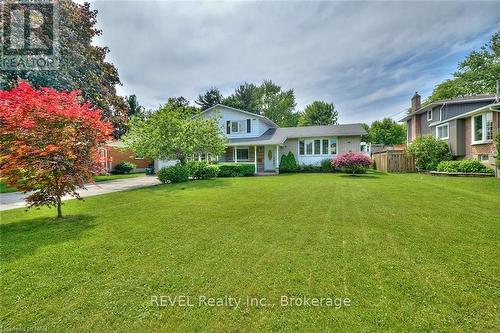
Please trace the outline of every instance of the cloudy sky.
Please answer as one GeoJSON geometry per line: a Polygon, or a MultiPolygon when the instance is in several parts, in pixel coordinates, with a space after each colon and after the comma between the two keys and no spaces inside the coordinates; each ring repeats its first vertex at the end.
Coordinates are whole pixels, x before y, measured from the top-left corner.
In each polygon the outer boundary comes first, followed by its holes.
{"type": "Polygon", "coordinates": [[[154,108],[171,96],[183,96],[193,101],[198,94],[212,86],[217,86],[226,97],[243,81],[258,83],[265,79],[271,79],[286,89],[294,88],[298,110],[315,100],[324,100],[334,103],[340,114],[340,122],[369,122],[387,116],[398,117],[397,113],[407,108],[412,94],[418,90],[424,97],[430,94],[435,84],[449,77],[456,67],[457,62],[469,52],[486,43],[493,32],[500,27],[500,2],[257,2],[212,2],[94,1],[91,6],[99,11],[97,24],[104,34],[94,42],[110,47],[109,58],[118,68],[123,85],[119,90],[120,95],[136,94],[145,107],[154,108]]]}

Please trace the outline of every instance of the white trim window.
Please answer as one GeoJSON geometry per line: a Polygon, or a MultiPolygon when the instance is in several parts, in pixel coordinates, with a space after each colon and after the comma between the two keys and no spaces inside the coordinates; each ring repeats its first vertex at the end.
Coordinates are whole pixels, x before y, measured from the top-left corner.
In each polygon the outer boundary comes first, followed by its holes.
{"type": "Polygon", "coordinates": [[[231,131],[230,132],[231,134],[242,133],[246,133],[247,129],[246,128],[246,121],[244,120],[240,120],[238,121],[231,121],[230,123],[230,127],[231,131]]]}
{"type": "Polygon", "coordinates": [[[313,156],[326,155],[330,155],[329,146],[330,141],[334,142],[335,148],[334,150],[336,154],[336,139],[331,140],[327,138],[316,138],[312,139],[298,139],[298,156],[313,156]]]}
{"type": "Polygon", "coordinates": [[[236,147],[237,160],[240,161],[248,161],[249,159],[249,148],[247,147],[238,147],[237,149],[236,147]]]}
{"type": "Polygon", "coordinates": [[[445,140],[449,138],[449,124],[447,123],[436,127],[436,138],[445,140]]]}
{"type": "Polygon", "coordinates": [[[427,121],[432,121],[432,110],[428,110],[427,113],[427,121]]]}
{"type": "Polygon", "coordinates": [[[484,143],[491,142],[493,138],[493,115],[490,111],[490,113],[486,113],[477,115],[472,117],[471,123],[472,143],[484,143]]]}

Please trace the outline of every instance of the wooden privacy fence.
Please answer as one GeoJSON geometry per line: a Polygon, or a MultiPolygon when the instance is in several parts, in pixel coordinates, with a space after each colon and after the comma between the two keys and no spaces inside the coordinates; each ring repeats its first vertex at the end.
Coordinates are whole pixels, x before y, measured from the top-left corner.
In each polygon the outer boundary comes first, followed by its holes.
{"type": "Polygon", "coordinates": [[[372,158],[375,164],[375,168],[380,171],[387,172],[415,172],[416,170],[414,158],[410,156],[407,156],[404,150],[386,150],[371,154],[372,158]]]}

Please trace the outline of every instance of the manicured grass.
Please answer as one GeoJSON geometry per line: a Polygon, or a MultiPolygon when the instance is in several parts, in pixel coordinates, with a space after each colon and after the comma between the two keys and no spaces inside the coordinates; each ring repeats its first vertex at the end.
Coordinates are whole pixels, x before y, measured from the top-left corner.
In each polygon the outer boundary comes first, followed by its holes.
{"type": "Polygon", "coordinates": [[[62,209],[68,217],[59,223],[52,220],[54,210],[2,211],[1,238],[1,321],[3,326],[45,327],[56,332],[72,329],[80,331],[318,331],[495,331],[498,327],[498,306],[500,278],[500,230],[499,226],[500,180],[435,177],[415,174],[401,175],[378,174],[353,177],[337,174],[298,174],[273,177],[228,178],[160,186],[87,198],[84,202],[68,201],[62,209]],[[281,295],[315,297],[348,297],[352,303],[349,307],[282,307],[279,302],[281,295]],[[198,306],[198,295],[266,298],[268,306],[256,307],[240,306],[235,308],[198,306]],[[151,295],[190,295],[193,307],[159,307],[151,304],[151,295]]]}
{"type": "Polygon", "coordinates": [[[132,178],[136,177],[145,176],[145,173],[143,172],[137,172],[137,173],[117,174],[104,175],[94,176],[94,180],[97,182],[107,181],[110,180],[123,179],[132,178]]]}
{"type": "MultiPolygon", "coordinates": [[[[94,180],[97,182],[107,181],[111,180],[124,179],[138,177],[143,176],[146,174],[143,172],[140,172],[136,173],[120,174],[116,174],[104,175],[94,176],[94,180]]],[[[7,187],[4,183],[0,182],[0,193],[4,193],[15,192],[18,191],[14,188],[7,187]]]]}
{"type": "Polygon", "coordinates": [[[5,193],[14,192],[18,191],[14,188],[11,188],[5,185],[5,183],[1,182],[0,183],[0,193],[5,193]]]}

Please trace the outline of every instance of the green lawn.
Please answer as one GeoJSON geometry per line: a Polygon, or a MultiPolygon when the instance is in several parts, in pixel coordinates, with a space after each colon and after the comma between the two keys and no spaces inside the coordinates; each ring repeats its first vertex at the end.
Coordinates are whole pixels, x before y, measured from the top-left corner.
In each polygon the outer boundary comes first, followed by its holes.
{"type": "Polygon", "coordinates": [[[62,209],[69,216],[61,222],[52,221],[53,209],[2,211],[1,234],[1,322],[3,327],[45,327],[54,332],[69,330],[82,331],[256,331],[498,331],[500,288],[500,179],[434,177],[416,174],[400,175],[375,174],[357,177],[335,174],[298,174],[280,176],[221,179],[160,186],[87,198],[84,202],[68,201],[62,209]],[[351,299],[349,307],[282,307],[279,302],[282,295],[302,297],[339,297],[351,299]],[[198,304],[200,295],[266,298],[266,306],[210,307],[198,304]],[[190,295],[193,307],[151,305],[151,296],[171,296],[190,295]]]}
{"type": "Polygon", "coordinates": [[[1,182],[0,183],[0,193],[6,193],[18,191],[14,188],[11,188],[5,185],[5,183],[1,182]]]}
{"type": "Polygon", "coordinates": [[[138,172],[136,173],[120,174],[116,174],[104,175],[94,176],[94,180],[97,182],[120,179],[132,178],[136,177],[145,176],[145,173],[143,172],[138,172]]]}
{"type": "MultiPolygon", "coordinates": [[[[144,172],[138,172],[136,173],[120,174],[116,174],[104,175],[94,176],[94,180],[97,182],[120,179],[132,178],[142,176],[146,175],[145,174],[144,172]]],[[[11,188],[6,186],[4,183],[0,182],[0,193],[6,193],[18,191],[14,188],[11,188]]]]}

